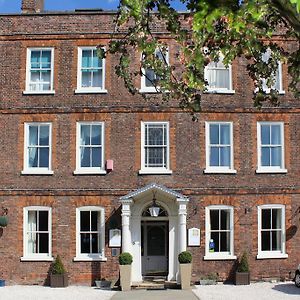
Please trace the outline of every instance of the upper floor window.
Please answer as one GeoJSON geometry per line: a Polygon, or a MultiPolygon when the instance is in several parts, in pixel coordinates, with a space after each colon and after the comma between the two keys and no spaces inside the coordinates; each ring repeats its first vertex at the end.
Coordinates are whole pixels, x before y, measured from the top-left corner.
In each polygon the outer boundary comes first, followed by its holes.
{"type": "Polygon", "coordinates": [[[207,206],[206,209],[205,225],[206,231],[206,242],[205,259],[235,259],[234,252],[234,244],[233,240],[234,236],[233,207],[229,206],[222,205],[218,206],[217,205],[207,206]]]}
{"type": "Polygon", "coordinates": [[[258,253],[257,258],[266,258],[287,257],[285,250],[285,205],[273,205],[263,205],[258,207],[258,253]]]}
{"type": "Polygon", "coordinates": [[[24,168],[22,172],[24,174],[53,174],[51,167],[51,130],[52,128],[51,123],[25,123],[24,146],[24,168]]]}
{"type": "Polygon", "coordinates": [[[232,68],[230,64],[227,68],[223,63],[223,57],[221,54],[218,62],[211,61],[205,68],[204,73],[205,80],[209,83],[207,88],[208,92],[223,93],[234,93],[234,90],[232,88],[232,68]]]}
{"type": "MultiPolygon", "coordinates": [[[[144,69],[143,67],[142,71],[141,84],[141,92],[155,92],[159,91],[159,87],[157,86],[156,85],[159,80],[159,76],[155,73],[153,69],[149,68],[144,69]]],[[[167,48],[165,52],[165,50],[159,48],[155,50],[155,54],[156,58],[160,60],[164,63],[169,64],[169,51],[167,48]]],[[[142,56],[142,60],[143,58],[145,56],[142,56]]]]}
{"type": "Polygon", "coordinates": [[[258,150],[258,167],[257,172],[286,172],[284,164],[284,122],[258,122],[257,128],[258,150]]]}
{"type": "Polygon", "coordinates": [[[25,207],[24,212],[23,221],[24,219],[23,230],[24,238],[23,240],[24,244],[23,255],[22,260],[52,260],[51,249],[51,207],[25,207]]]}
{"type": "Polygon", "coordinates": [[[102,92],[107,92],[105,89],[105,59],[99,58],[96,47],[78,47],[78,67],[77,84],[77,88],[76,92],[80,93],[81,92],[85,92],[83,93],[89,92],[93,93],[102,92]]]}
{"type": "Polygon", "coordinates": [[[81,122],[77,124],[77,136],[76,159],[76,169],[75,173],[79,174],[81,173],[85,174],[88,173],[93,174],[97,174],[106,173],[104,169],[104,123],[100,122],[81,122]]]}
{"type": "Polygon", "coordinates": [[[105,255],[105,219],[104,210],[102,207],[92,206],[93,207],[88,206],[86,207],[81,207],[76,209],[76,256],[75,260],[106,260],[105,255]]]}
{"type": "Polygon", "coordinates": [[[141,145],[142,146],[141,153],[141,167],[140,174],[145,173],[162,173],[167,174],[172,172],[169,168],[169,122],[142,122],[142,126],[141,145]]]}
{"type": "Polygon", "coordinates": [[[206,173],[236,173],[233,166],[233,127],[232,122],[206,122],[206,173]]]}
{"type": "Polygon", "coordinates": [[[27,48],[27,56],[26,79],[26,89],[25,93],[54,93],[53,86],[54,61],[54,48],[27,48]]]}

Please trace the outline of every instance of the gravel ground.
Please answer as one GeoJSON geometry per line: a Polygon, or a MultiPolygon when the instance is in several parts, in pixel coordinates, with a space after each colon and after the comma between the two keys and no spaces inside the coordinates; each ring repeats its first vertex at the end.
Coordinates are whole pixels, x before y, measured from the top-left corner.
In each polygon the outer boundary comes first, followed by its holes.
{"type": "Polygon", "coordinates": [[[253,283],[248,286],[240,286],[220,284],[216,285],[205,286],[201,286],[197,285],[193,291],[200,300],[287,300],[300,299],[300,288],[295,287],[294,282],[276,283],[270,283],[265,282],[261,283],[253,283]]]}
{"type": "Polygon", "coordinates": [[[92,287],[72,286],[65,288],[54,288],[39,286],[12,286],[0,287],[0,299],[11,300],[75,300],[108,300],[117,292],[113,291],[99,289],[92,287]]]}

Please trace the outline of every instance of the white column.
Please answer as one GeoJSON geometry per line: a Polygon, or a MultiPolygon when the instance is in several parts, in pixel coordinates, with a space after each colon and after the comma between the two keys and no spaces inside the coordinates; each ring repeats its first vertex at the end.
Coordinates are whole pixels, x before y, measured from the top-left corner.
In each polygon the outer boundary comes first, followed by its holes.
{"type": "Polygon", "coordinates": [[[121,213],[122,219],[122,252],[131,252],[131,239],[130,222],[131,210],[131,206],[132,200],[122,201],[122,215],[121,213]]]}
{"type": "Polygon", "coordinates": [[[183,251],[186,251],[187,239],[187,235],[186,218],[187,214],[186,205],[187,200],[177,199],[178,205],[179,203],[178,218],[178,239],[179,243],[178,247],[179,253],[183,251]]]}

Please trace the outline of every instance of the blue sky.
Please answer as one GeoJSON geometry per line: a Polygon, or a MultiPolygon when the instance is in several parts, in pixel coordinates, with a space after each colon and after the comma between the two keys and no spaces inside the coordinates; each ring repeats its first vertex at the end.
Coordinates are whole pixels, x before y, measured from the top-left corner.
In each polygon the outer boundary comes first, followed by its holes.
{"type": "MultiPolygon", "coordinates": [[[[116,9],[119,1],[117,0],[45,0],[45,10],[73,10],[76,8],[93,8],[112,9],[116,9]]],[[[0,0],[0,13],[16,13],[20,12],[21,4],[21,0],[0,0]]],[[[183,6],[179,0],[174,1],[174,6],[176,9],[183,10],[183,6]]]]}

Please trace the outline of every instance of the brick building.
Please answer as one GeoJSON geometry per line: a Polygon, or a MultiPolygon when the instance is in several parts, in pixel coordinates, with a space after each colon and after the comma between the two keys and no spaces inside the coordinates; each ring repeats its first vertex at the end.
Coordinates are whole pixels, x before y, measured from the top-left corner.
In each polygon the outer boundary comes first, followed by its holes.
{"type": "MultiPolygon", "coordinates": [[[[299,179],[300,171],[300,106],[288,89],[287,65],[279,63],[276,83],[282,103],[278,108],[266,107],[260,110],[253,107],[252,99],[254,86],[246,71],[247,60],[238,57],[227,70],[221,62],[207,66],[206,73],[210,86],[209,93],[203,96],[203,111],[198,114],[199,122],[193,122],[190,114],[179,109],[175,103],[157,105],[159,98],[151,97],[146,101],[139,95],[131,96],[113,71],[118,60],[110,55],[102,61],[96,57],[95,46],[108,44],[113,25],[114,12],[94,10],[66,12],[43,12],[43,1],[22,0],[22,14],[0,15],[0,112],[1,140],[0,165],[0,205],[8,209],[9,225],[0,229],[0,250],[1,264],[0,275],[10,283],[31,284],[47,282],[49,267],[54,257],[60,253],[72,284],[92,284],[96,278],[114,278],[118,276],[118,254],[121,249],[133,253],[133,281],[141,281],[143,276],[149,274],[165,274],[168,280],[176,280],[178,273],[177,254],[186,248],[193,253],[193,280],[198,280],[201,274],[217,272],[222,280],[231,279],[236,260],[244,251],[248,251],[252,280],[274,277],[286,278],[299,262],[300,238],[299,227],[300,191],[299,179]],[[160,208],[157,218],[149,209],[155,203],[160,208]]],[[[157,26],[156,33],[168,44],[169,64],[179,64],[175,57],[176,47],[163,28],[157,26]]],[[[136,82],[142,92],[153,96],[153,90],[145,78],[136,82]]],[[[279,35],[274,38],[286,48],[297,46],[295,41],[287,42],[279,35]]],[[[140,57],[138,52],[135,59],[138,67],[140,57]]]]}

